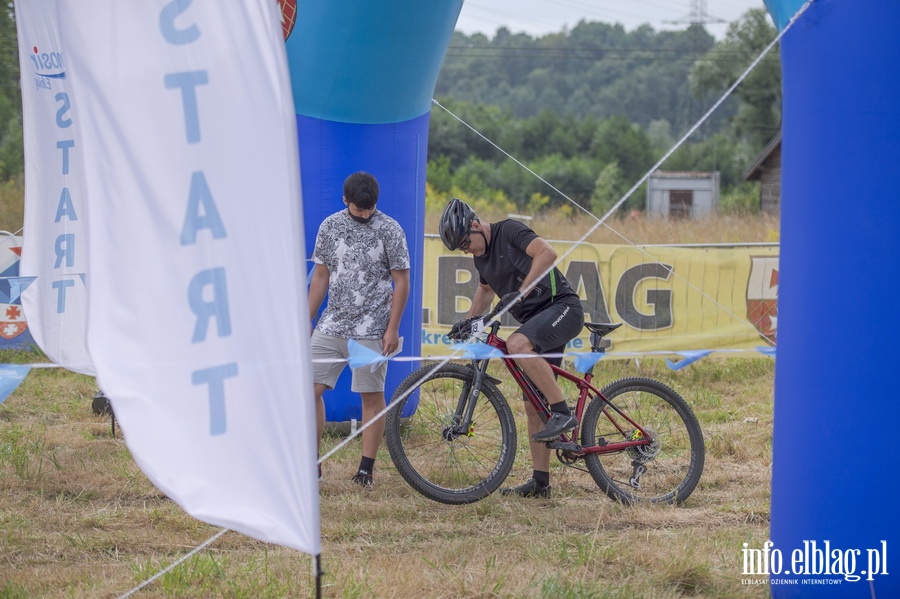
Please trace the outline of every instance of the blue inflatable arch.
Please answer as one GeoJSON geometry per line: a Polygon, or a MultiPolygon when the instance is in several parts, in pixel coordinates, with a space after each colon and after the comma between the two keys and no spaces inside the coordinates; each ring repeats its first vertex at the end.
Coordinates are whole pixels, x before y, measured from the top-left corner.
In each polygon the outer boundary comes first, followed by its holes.
{"type": "MultiPolygon", "coordinates": [[[[842,582],[828,585],[772,585],[773,597],[900,597],[900,573],[895,556],[900,554],[900,485],[892,435],[900,422],[900,393],[894,372],[900,329],[900,310],[896,309],[900,251],[900,205],[897,192],[900,159],[900,3],[895,0],[815,0],[782,38],[783,87],[782,198],[778,352],[776,361],[771,539],[783,562],[774,579],[828,578],[842,582]],[[809,563],[816,549],[827,555],[832,575],[814,571],[824,566],[809,563]],[[838,557],[844,574],[833,572],[838,557]]],[[[776,24],[782,28],[803,3],[799,0],[766,0],[776,24]]]]}
{"type": "MultiPolygon", "coordinates": [[[[432,97],[439,71],[462,5],[462,0],[395,0],[379,2],[368,0],[300,0],[297,4],[297,20],[286,42],[297,117],[307,253],[311,254],[318,227],[325,217],[343,208],[341,187],[346,176],[361,169],[377,177],[380,187],[379,208],[397,220],[406,232],[411,258],[411,291],[400,329],[406,355],[421,355],[422,273],[424,238],[424,207],[429,117],[432,97]]],[[[327,422],[340,423],[362,418],[359,396],[350,392],[349,371],[345,370],[335,390],[325,395],[327,422]]],[[[391,362],[385,392],[389,395],[412,370],[411,362],[391,362]]]]}

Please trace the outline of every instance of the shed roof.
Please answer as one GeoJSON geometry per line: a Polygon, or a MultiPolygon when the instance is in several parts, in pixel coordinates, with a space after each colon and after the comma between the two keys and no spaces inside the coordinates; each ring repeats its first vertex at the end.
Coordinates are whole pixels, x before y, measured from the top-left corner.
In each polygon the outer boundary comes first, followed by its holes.
{"type": "Polygon", "coordinates": [[[753,161],[745,170],[742,175],[742,180],[753,180],[759,178],[761,168],[766,161],[773,153],[776,149],[780,148],[782,139],[782,134],[780,130],[753,161]]]}
{"type": "Polygon", "coordinates": [[[659,178],[691,179],[709,179],[714,177],[716,173],[712,172],[702,172],[680,171],[664,171],[658,170],[653,172],[652,176],[659,178]]]}

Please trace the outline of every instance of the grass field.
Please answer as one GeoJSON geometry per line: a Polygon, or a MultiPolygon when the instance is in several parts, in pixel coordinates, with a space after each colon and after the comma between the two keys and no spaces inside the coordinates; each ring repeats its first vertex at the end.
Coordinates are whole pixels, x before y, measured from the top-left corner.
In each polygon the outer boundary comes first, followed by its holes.
{"type": "MultiPolygon", "coordinates": [[[[394,469],[385,450],[378,457],[375,489],[363,492],[349,483],[360,453],[355,441],[326,461],[320,495],[325,597],[559,597],[581,598],[764,597],[767,587],[741,585],[742,543],[759,548],[768,537],[771,451],[773,362],[768,358],[723,360],[712,357],[673,373],[660,361],[602,361],[597,368],[603,380],[638,374],[659,378],[678,390],[692,405],[704,429],[707,451],[706,469],[696,492],[681,506],[623,506],[606,499],[586,473],[553,464],[554,497],[549,500],[520,500],[493,495],[474,505],[452,507],[431,502],[410,489],[394,469]]],[[[93,379],[56,368],[35,369],[0,408],[0,598],[65,597],[119,597],[215,534],[219,529],[194,520],[150,484],[133,462],[120,430],[112,437],[109,419],[92,415],[93,379]]],[[[310,597],[314,591],[311,557],[230,532],[135,595],[142,597],[310,597]]],[[[522,441],[510,483],[531,475],[522,441]]],[[[33,353],[0,353],[0,363],[39,361],[33,353]]],[[[517,401],[512,402],[518,421],[523,421],[517,401]]],[[[507,383],[504,394],[516,397],[507,383]]],[[[342,440],[332,436],[329,447],[342,440]]]]}
{"type": "MultiPolygon", "coordinates": [[[[348,482],[360,458],[356,440],[325,463],[320,495],[325,598],[392,598],[535,597],[617,599],[766,597],[768,588],[741,584],[743,542],[756,549],[768,538],[771,463],[773,362],[769,358],[724,360],[710,356],[678,372],[669,371],[661,360],[601,362],[596,369],[602,380],[642,374],[661,379],[681,393],[693,407],[703,427],[707,451],[705,471],[698,488],[683,506],[624,506],[608,500],[585,472],[553,464],[554,497],[549,500],[518,500],[494,495],[474,505],[453,507],[430,502],[409,488],[393,467],[384,448],[377,459],[375,489],[363,492],[348,482]]],[[[220,531],[190,517],[152,485],[135,465],[120,430],[112,435],[109,418],[91,413],[94,379],[56,368],[34,369],[15,393],[0,405],[0,599],[120,597],[220,531]]],[[[290,598],[314,595],[311,557],[230,532],[139,592],[136,597],[179,597],[290,598]]],[[[722,243],[778,240],[778,220],[764,215],[666,223],[638,217],[619,219],[590,236],[597,243],[722,243]]],[[[592,221],[564,219],[552,214],[535,218],[532,227],[550,239],[577,239],[593,225],[592,221]]],[[[509,482],[516,484],[531,474],[521,427],[518,457],[509,482]]],[[[0,204],[20,210],[21,182],[0,189],[0,204]]],[[[0,351],[0,363],[43,361],[39,354],[0,351]]],[[[15,232],[21,225],[21,211],[4,210],[2,227],[15,232]]],[[[524,422],[517,400],[511,402],[520,425],[524,422]]],[[[506,382],[502,390],[511,398],[518,396],[506,382]]],[[[325,451],[342,441],[330,436],[325,451]]]]}

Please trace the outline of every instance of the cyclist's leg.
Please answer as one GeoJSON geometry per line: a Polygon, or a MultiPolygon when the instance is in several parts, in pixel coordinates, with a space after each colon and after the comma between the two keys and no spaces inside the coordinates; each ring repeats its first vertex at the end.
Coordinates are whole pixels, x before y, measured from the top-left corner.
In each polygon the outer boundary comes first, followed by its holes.
{"type": "MultiPolygon", "coordinates": [[[[517,361],[520,366],[527,376],[542,392],[550,405],[564,401],[562,391],[556,383],[552,370],[545,360],[524,358],[517,361]]],[[[507,348],[509,353],[518,355],[527,354],[537,354],[534,344],[525,334],[519,332],[521,328],[509,336],[507,340],[507,348]]]]}
{"type": "Polygon", "coordinates": [[[523,404],[527,419],[528,436],[529,444],[533,465],[533,469],[542,472],[549,472],[551,450],[547,448],[546,443],[533,441],[532,437],[543,429],[544,423],[534,406],[526,400],[523,404]]]}
{"type": "MultiPolygon", "coordinates": [[[[514,354],[549,353],[556,348],[564,348],[568,342],[579,334],[583,326],[583,310],[579,298],[573,296],[560,299],[532,317],[507,338],[507,350],[514,354]]],[[[546,360],[526,359],[517,361],[529,378],[542,392],[550,405],[566,401],[550,367],[546,360]]]]}
{"type": "MultiPolygon", "coordinates": [[[[510,337],[515,339],[510,350],[515,353],[519,351],[527,352],[529,348],[535,353],[548,353],[552,347],[564,351],[565,344],[579,333],[583,325],[583,310],[579,299],[573,296],[562,298],[531,318],[510,337]]],[[[531,432],[532,441],[545,442],[550,441],[577,426],[577,421],[570,411],[564,396],[554,377],[551,367],[545,360],[527,359],[518,361],[521,367],[536,386],[540,389],[549,405],[552,414],[541,429],[536,432],[531,432]]],[[[537,416],[536,412],[530,418],[537,416]]]]}
{"type": "MultiPolygon", "coordinates": [[[[543,430],[544,422],[537,410],[523,395],[522,399],[527,421],[530,449],[535,470],[548,472],[551,456],[551,450],[547,448],[545,442],[537,442],[532,440],[532,436],[543,430]]],[[[544,358],[543,362],[559,366],[562,364],[562,357],[553,357],[551,358],[544,358]]],[[[550,349],[545,353],[558,354],[564,353],[565,348],[565,344],[559,347],[550,349]]]]}

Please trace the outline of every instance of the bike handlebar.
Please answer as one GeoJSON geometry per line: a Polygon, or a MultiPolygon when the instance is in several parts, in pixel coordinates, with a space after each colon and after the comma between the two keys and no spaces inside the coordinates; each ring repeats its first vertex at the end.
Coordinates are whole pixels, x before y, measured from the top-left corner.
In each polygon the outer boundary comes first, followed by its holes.
{"type": "Polygon", "coordinates": [[[494,308],[484,315],[479,315],[471,317],[457,323],[454,328],[459,324],[459,329],[455,332],[451,328],[450,338],[459,341],[464,341],[475,335],[489,329],[495,334],[501,325],[500,319],[494,319],[505,307],[501,300],[494,308]]]}

